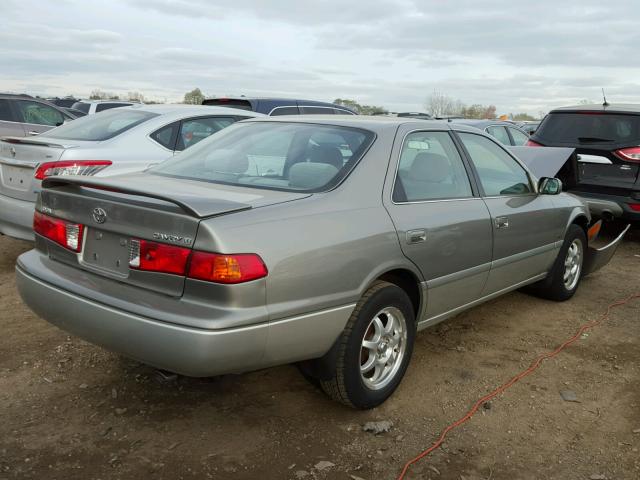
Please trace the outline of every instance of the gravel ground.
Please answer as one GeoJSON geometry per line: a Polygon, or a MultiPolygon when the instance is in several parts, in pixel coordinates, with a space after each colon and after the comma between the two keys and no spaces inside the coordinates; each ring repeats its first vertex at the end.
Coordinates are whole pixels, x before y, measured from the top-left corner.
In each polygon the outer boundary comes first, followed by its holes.
{"type": "MultiPolygon", "coordinates": [[[[397,393],[381,407],[367,412],[353,411],[331,402],[300,376],[292,365],[241,375],[208,379],[170,378],[159,382],[155,370],[100,349],[51,326],[31,313],[16,294],[13,269],[16,257],[31,245],[0,236],[0,479],[262,479],[394,479],[405,462],[430,445],[446,425],[463,415],[475,400],[526,367],[535,356],[558,345],[584,323],[598,317],[610,302],[640,291],[640,228],[630,233],[609,266],[584,280],[575,298],[565,303],[548,302],[516,291],[419,334],[411,366],[397,393]],[[377,434],[362,430],[365,422],[391,421],[390,430],[377,434]]],[[[640,479],[640,300],[614,310],[610,319],[482,409],[472,420],[450,434],[444,446],[411,468],[408,479],[486,480],[491,479],[640,479]]]]}

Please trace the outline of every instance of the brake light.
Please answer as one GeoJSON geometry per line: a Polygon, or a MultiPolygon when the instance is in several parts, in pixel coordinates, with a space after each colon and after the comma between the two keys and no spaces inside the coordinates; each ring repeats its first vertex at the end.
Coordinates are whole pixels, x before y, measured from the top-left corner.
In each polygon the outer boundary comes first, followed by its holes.
{"type": "Polygon", "coordinates": [[[626,161],[631,162],[640,163],[640,146],[636,147],[633,147],[621,149],[614,151],[614,154],[619,158],[626,161]]]}
{"type": "Polygon", "coordinates": [[[64,220],[46,215],[37,211],[34,213],[33,228],[36,233],[72,251],[77,252],[81,251],[84,225],[72,223],[64,220]]]}
{"type": "Polygon", "coordinates": [[[543,147],[543,145],[536,142],[530,139],[526,142],[525,146],[534,147],[543,147]]]}
{"type": "Polygon", "coordinates": [[[640,212],[640,203],[630,203],[629,206],[633,211],[640,212]]]}
{"type": "Polygon", "coordinates": [[[40,164],[37,168],[34,177],[39,180],[43,180],[45,178],[50,176],[67,175],[82,175],[89,176],[94,175],[112,164],[112,162],[107,160],[78,160],[76,161],[67,161],[45,162],[40,164]]]}
{"type": "Polygon", "coordinates": [[[249,281],[265,277],[268,273],[266,266],[260,257],[255,254],[222,254],[203,252],[194,252],[192,256],[188,274],[189,278],[225,284],[235,284],[249,281]]]}
{"type": "Polygon", "coordinates": [[[186,271],[186,266],[191,250],[187,248],[143,240],[134,239],[130,241],[129,266],[133,269],[180,275],[184,275],[186,271]]]}

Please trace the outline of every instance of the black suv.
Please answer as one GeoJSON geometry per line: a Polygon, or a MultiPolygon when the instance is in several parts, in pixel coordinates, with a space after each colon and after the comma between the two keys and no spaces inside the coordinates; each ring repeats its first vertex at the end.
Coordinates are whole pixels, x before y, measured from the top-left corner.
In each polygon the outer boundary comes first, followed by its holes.
{"type": "Polygon", "coordinates": [[[352,110],[343,106],[325,102],[279,98],[241,97],[218,97],[203,100],[202,105],[213,105],[217,106],[235,108],[257,112],[272,116],[283,115],[318,114],[334,114],[353,115],[357,113],[352,110]]]}
{"type": "Polygon", "coordinates": [[[575,147],[578,158],[578,184],[571,190],[581,196],[616,201],[624,211],[623,217],[640,222],[640,105],[605,104],[601,105],[585,105],[559,108],[551,111],[544,119],[527,144],[531,146],[575,147]]]}

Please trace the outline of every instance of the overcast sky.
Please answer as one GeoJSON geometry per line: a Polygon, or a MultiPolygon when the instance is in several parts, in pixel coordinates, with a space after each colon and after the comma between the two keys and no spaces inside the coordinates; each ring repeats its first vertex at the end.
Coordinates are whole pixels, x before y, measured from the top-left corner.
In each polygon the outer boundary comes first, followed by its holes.
{"type": "Polygon", "coordinates": [[[545,111],[552,107],[576,103],[582,99],[601,101],[600,87],[604,87],[610,102],[640,102],[640,27],[640,9],[637,1],[523,1],[329,0],[110,0],[99,3],[80,0],[2,0],[2,28],[0,32],[0,90],[52,95],[87,95],[95,88],[120,94],[135,90],[157,100],[179,101],[185,92],[198,86],[207,95],[261,95],[288,96],[330,101],[338,97],[355,99],[361,103],[381,105],[395,111],[420,110],[434,89],[468,103],[496,104],[498,113],[545,111]]]}

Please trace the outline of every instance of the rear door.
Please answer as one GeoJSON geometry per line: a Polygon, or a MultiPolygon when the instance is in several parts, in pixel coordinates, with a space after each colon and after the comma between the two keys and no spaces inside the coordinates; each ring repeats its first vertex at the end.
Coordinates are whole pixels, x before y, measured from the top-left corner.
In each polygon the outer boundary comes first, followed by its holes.
{"type": "Polygon", "coordinates": [[[625,156],[625,152],[640,146],[640,114],[627,114],[621,113],[577,111],[578,112],[553,112],[548,115],[533,136],[533,140],[545,146],[561,146],[574,147],[578,155],[580,184],[621,188],[629,188],[636,182],[640,168],[640,161],[625,156]]]}
{"type": "Polygon", "coordinates": [[[491,271],[483,295],[488,295],[513,286],[546,272],[557,253],[556,246],[561,229],[559,215],[549,195],[538,195],[529,174],[520,163],[496,142],[486,136],[467,132],[457,132],[475,170],[484,201],[489,209],[493,234],[493,243],[491,271]]]}
{"type": "Polygon", "coordinates": [[[0,136],[14,136],[21,137],[27,134],[26,133],[22,124],[15,113],[11,104],[13,100],[5,99],[0,99],[0,136]]]}
{"type": "Polygon", "coordinates": [[[475,185],[469,175],[469,167],[461,156],[449,131],[413,130],[402,126],[397,136],[392,158],[397,159],[392,165],[393,171],[388,174],[391,193],[384,196],[384,203],[395,225],[401,247],[405,255],[419,268],[427,282],[428,289],[427,318],[433,318],[480,298],[490,269],[492,233],[490,216],[486,205],[478,195],[475,185]]]}

